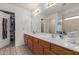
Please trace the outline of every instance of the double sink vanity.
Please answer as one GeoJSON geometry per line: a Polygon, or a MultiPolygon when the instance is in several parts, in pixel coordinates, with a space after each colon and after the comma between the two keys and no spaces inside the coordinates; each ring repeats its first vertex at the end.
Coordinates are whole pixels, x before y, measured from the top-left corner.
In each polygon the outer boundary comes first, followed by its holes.
{"type": "Polygon", "coordinates": [[[62,38],[59,38],[58,35],[52,36],[52,34],[46,33],[35,33],[37,34],[29,33],[24,33],[24,41],[26,46],[31,50],[34,55],[79,55],[79,45],[78,44],[74,44],[70,42],[69,42],[65,39],[68,39],[66,37],[62,38]]]}

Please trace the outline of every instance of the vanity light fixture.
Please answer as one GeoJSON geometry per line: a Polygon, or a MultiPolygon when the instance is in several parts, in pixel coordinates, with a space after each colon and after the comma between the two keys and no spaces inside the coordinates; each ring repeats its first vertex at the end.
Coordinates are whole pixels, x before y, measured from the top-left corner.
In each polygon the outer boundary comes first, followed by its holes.
{"type": "Polygon", "coordinates": [[[79,16],[73,16],[75,17],[70,17],[63,20],[67,20],[78,19],[79,17],[79,16]]]}
{"type": "Polygon", "coordinates": [[[35,16],[37,15],[40,14],[40,11],[36,13],[33,15],[35,16]]]}
{"type": "Polygon", "coordinates": [[[49,8],[56,5],[56,3],[48,3],[46,8],[49,8]]]}
{"type": "Polygon", "coordinates": [[[35,16],[39,14],[40,13],[40,9],[38,8],[31,14],[35,16]]]}
{"type": "Polygon", "coordinates": [[[38,7],[32,14],[35,14],[39,9],[38,7]]]}

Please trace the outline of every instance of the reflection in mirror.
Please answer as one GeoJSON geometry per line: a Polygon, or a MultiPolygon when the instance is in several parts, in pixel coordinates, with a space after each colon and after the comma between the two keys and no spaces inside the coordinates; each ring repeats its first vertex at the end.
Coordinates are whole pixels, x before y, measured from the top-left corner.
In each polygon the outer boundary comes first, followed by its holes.
{"type": "Polygon", "coordinates": [[[41,32],[43,33],[44,32],[44,28],[43,19],[41,19],[41,32]]]}
{"type": "Polygon", "coordinates": [[[7,38],[7,20],[8,19],[4,18],[2,20],[2,28],[3,26],[2,31],[2,38],[5,39],[7,38]]]}
{"type": "Polygon", "coordinates": [[[49,33],[49,19],[41,19],[41,33],[49,33]]]}
{"type": "Polygon", "coordinates": [[[64,26],[64,31],[67,32],[72,32],[79,31],[79,19],[77,17],[77,19],[65,20],[64,19],[64,23],[63,26],[64,24],[63,28],[64,26]]]}
{"type": "Polygon", "coordinates": [[[66,40],[72,43],[79,44],[79,18],[75,18],[74,19],[66,20],[64,19],[63,23],[64,22],[63,26],[64,30],[67,34],[67,36],[71,39],[66,40]]]}
{"type": "Polygon", "coordinates": [[[62,19],[56,15],[55,14],[55,18],[54,16],[50,17],[46,17],[48,18],[41,16],[43,17],[39,16],[35,17],[34,15],[34,19],[32,21],[32,32],[35,32],[33,33],[37,32],[44,33],[48,33],[55,34],[56,32],[60,32],[58,33],[62,32],[62,19]],[[57,19],[57,21],[55,20],[57,19]],[[58,17],[59,18],[57,18],[57,17],[58,17]]]}

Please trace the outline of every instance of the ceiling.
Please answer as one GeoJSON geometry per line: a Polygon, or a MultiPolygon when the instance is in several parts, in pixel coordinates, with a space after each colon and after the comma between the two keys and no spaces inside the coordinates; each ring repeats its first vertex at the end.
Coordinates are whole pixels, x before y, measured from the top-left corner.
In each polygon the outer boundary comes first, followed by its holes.
{"type": "Polygon", "coordinates": [[[32,12],[34,11],[38,8],[40,8],[42,16],[43,15],[48,16],[56,12],[60,12],[66,14],[70,12],[71,12],[75,11],[72,9],[75,9],[73,8],[78,9],[79,5],[79,3],[57,3],[56,6],[52,6],[52,7],[46,9],[45,6],[46,3],[12,3],[15,5],[29,10],[32,12]]]}
{"type": "Polygon", "coordinates": [[[49,10],[51,9],[46,9],[47,6],[45,5],[48,3],[10,3],[13,5],[21,7],[27,9],[32,12],[39,8],[40,8],[40,10],[42,13],[43,15],[43,13],[47,15],[48,14],[52,12],[48,12],[45,10],[47,10],[51,11],[53,9],[49,10]]]}
{"type": "Polygon", "coordinates": [[[31,11],[32,12],[39,7],[40,3],[11,3],[14,5],[27,9],[31,11]]]}
{"type": "Polygon", "coordinates": [[[79,3],[57,3],[56,5],[49,8],[43,11],[42,10],[42,15],[43,13],[46,17],[51,15],[55,13],[60,13],[61,14],[68,15],[70,12],[70,14],[74,12],[74,14],[76,10],[77,12],[79,9],[79,3]]]}

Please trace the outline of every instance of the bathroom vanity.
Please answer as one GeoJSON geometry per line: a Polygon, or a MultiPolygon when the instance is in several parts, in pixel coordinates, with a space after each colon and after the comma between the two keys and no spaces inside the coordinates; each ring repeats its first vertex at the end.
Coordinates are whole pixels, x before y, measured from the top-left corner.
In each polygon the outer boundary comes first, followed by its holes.
{"type": "Polygon", "coordinates": [[[72,43],[68,43],[63,40],[56,40],[54,37],[53,39],[50,35],[52,34],[26,34],[25,32],[24,37],[24,41],[26,46],[31,50],[34,55],[79,55],[79,46],[75,46],[69,45],[72,43]]]}

